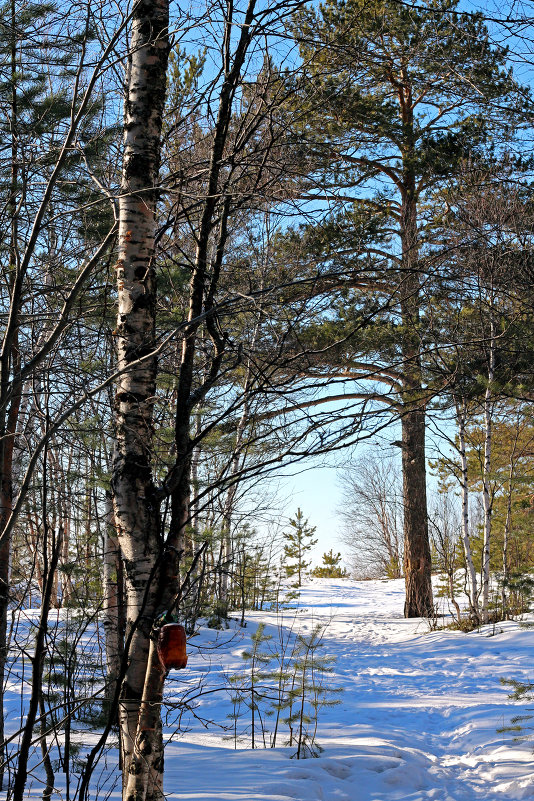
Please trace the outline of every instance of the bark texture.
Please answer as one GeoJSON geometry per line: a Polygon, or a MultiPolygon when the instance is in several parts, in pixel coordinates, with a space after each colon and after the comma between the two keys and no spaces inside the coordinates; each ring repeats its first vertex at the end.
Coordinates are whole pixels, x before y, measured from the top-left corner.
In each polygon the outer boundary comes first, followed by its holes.
{"type": "Polygon", "coordinates": [[[155,398],[157,365],[154,357],[156,292],[154,261],[155,221],[162,113],[164,107],[168,50],[168,0],[146,0],[137,4],[133,18],[125,109],[125,139],[119,227],[117,352],[121,375],[116,398],[116,450],[113,461],[114,514],[125,571],[129,663],[121,691],[120,719],[124,801],[160,801],[163,797],[163,748],[161,726],[161,707],[165,675],[155,647],[155,626],[162,615],[175,608],[179,594],[179,562],[184,543],[184,531],[190,520],[190,472],[194,443],[190,437],[192,412],[217,381],[226,345],[226,337],[215,320],[214,302],[228,234],[229,196],[221,198],[220,178],[235,94],[241,80],[241,72],[251,39],[255,0],[251,0],[238,26],[233,18],[233,5],[229,3],[225,31],[225,64],[198,227],[196,253],[189,286],[189,307],[176,389],[175,446],[176,460],[160,488],[155,487],[150,466],[153,449],[153,403],[155,398]],[[213,355],[203,380],[195,385],[195,356],[199,326],[204,325],[213,346],[213,355]],[[170,497],[171,519],[167,537],[160,529],[160,503],[170,497]],[[233,34],[237,37],[233,60],[229,56],[233,34]]]}
{"type": "Polygon", "coordinates": [[[405,81],[399,88],[399,100],[404,131],[403,144],[402,214],[401,225],[402,265],[400,291],[402,326],[403,389],[402,394],[402,450],[404,529],[404,562],[406,593],[404,613],[406,618],[431,616],[433,612],[433,598],[431,580],[431,558],[428,529],[428,517],[426,487],[425,428],[425,399],[422,384],[420,329],[420,314],[421,298],[417,209],[416,177],[414,172],[415,154],[415,139],[410,79],[405,75],[405,81]]]}
{"type": "Polygon", "coordinates": [[[10,267],[14,275],[10,288],[11,299],[8,321],[3,334],[0,353],[0,791],[4,787],[4,763],[6,755],[3,698],[3,691],[7,658],[7,623],[9,596],[11,537],[6,528],[13,512],[13,459],[16,427],[20,409],[21,395],[20,381],[16,380],[20,365],[18,342],[19,322],[21,306],[22,284],[18,248],[18,230],[17,195],[19,182],[18,167],[18,100],[16,75],[17,69],[17,44],[15,35],[16,13],[15,2],[10,3],[10,24],[13,32],[11,42],[11,77],[12,81],[11,102],[11,175],[9,191],[8,207],[11,224],[9,248],[10,267]]]}
{"type": "Polygon", "coordinates": [[[410,411],[402,420],[402,449],[405,541],[404,548],[404,558],[406,597],[404,614],[406,618],[431,616],[433,611],[433,599],[431,581],[431,557],[428,533],[425,456],[425,412],[410,411]]]}
{"type": "Polygon", "coordinates": [[[469,527],[469,502],[468,469],[465,435],[466,413],[466,403],[464,399],[461,404],[457,401],[456,410],[458,428],[459,450],[461,465],[461,487],[462,509],[462,540],[469,578],[469,596],[470,610],[474,619],[478,622],[480,618],[478,599],[477,575],[472,555],[469,527]]]}
{"type": "Polygon", "coordinates": [[[103,622],[106,644],[106,696],[110,699],[114,696],[117,678],[120,674],[124,643],[124,622],[123,583],[122,566],[115,526],[111,497],[106,497],[106,521],[103,574],[104,595],[103,600],[103,622]]]}
{"type": "MultiPolygon", "coordinates": [[[[119,204],[119,252],[116,266],[118,293],[117,349],[119,370],[126,370],[119,379],[116,398],[116,449],[114,454],[112,485],[115,522],[125,569],[127,624],[131,637],[128,667],[121,691],[120,720],[123,779],[123,797],[131,801],[163,798],[161,727],[147,726],[141,711],[148,684],[156,676],[160,696],[164,677],[150,663],[152,626],[158,605],[157,565],[161,550],[159,503],[152,476],[153,428],[153,405],[156,387],[156,359],[154,355],[156,290],[154,255],[158,174],[160,163],[162,113],[164,109],[168,55],[168,0],[142,0],[136,4],[132,18],[125,102],[123,171],[119,204]]],[[[161,707],[156,705],[157,718],[161,707]]]]}
{"type": "Polygon", "coordinates": [[[495,328],[492,316],[490,322],[490,329],[487,385],[484,398],[484,452],[483,475],[483,503],[484,515],[483,538],[482,569],[482,611],[484,624],[489,622],[490,567],[490,557],[492,526],[493,502],[493,491],[491,485],[491,474],[493,421],[493,400],[492,395],[495,370],[495,328]]]}

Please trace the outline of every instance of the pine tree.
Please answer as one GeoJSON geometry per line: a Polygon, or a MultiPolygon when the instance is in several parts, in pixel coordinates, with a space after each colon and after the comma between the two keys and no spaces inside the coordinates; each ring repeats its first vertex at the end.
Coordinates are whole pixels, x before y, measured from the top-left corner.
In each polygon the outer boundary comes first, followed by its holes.
{"type": "Polygon", "coordinates": [[[289,523],[292,529],[285,534],[288,543],[284,546],[285,570],[288,577],[297,576],[297,587],[301,587],[304,573],[311,563],[304,560],[305,556],[318,541],[312,538],[317,528],[308,526],[308,520],[304,519],[302,511],[298,508],[294,519],[290,519],[289,523]]]}
{"type": "Polygon", "coordinates": [[[229,717],[234,720],[234,742],[237,743],[237,721],[240,715],[240,708],[243,704],[250,712],[250,722],[251,744],[252,749],[257,748],[257,736],[258,722],[264,747],[267,747],[265,736],[264,716],[266,712],[262,710],[262,701],[269,693],[270,689],[263,684],[264,680],[270,678],[270,674],[266,669],[268,665],[276,656],[273,652],[264,650],[264,645],[272,640],[272,635],[265,634],[265,625],[261,623],[251,638],[252,642],[250,648],[242,652],[242,657],[245,663],[245,674],[240,673],[232,676],[230,680],[235,689],[232,695],[232,700],[234,707],[233,713],[229,717]]]}
{"type": "MultiPolygon", "coordinates": [[[[91,37],[90,29],[61,35],[68,9],[51,2],[38,3],[8,0],[0,3],[0,187],[3,197],[0,219],[0,258],[2,262],[0,297],[6,322],[1,335],[0,382],[0,684],[2,688],[7,649],[6,635],[12,543],[11,530],[16,517],[18,480],[33,429],[26,414],[24,445],[20,447],[18,433],[28,400],[27,385],[32,384],[33,394],[41,381],[39,370],[52,347],[47,326],[69,298],[81,293],[82,281],[77,292],[72,288],[80,270],[80,248],[89,253],[93,242],[95,216],[81,208],[91,206],[95,198],[85,165],[94,166],[95,151],[102,140],[94,123],[94,116],[101,108],[95,91],[91,108],[74,123],[79,98],[70,97],[66,87],[71,83],[74,68],[91,37]],[[69,136],[72,145],[64,147],[69,136]]],[[[0,711],[0,751],[3,747],[3,717],[0,711]]],[[[0,790],[2,786],[3,762],[0,758],[0,790]]],[[[81,67],[79,84],[83,84],[85,77],[81,67]]]]}
{"type": "Polygon", "coordinates": [[[342,578],[347,577],[348,574],[346,569],[341,567],[341,553],[334,554],[332,548],[330,551],[323,554],[323,565],[314,568],[311,574],[316,577],[321,578],[342,578]]]}
{"type": "Polygon", "coordinates": [[[318,624],[309,635],[299,634],[296,639],[291,661],[291,678],[288,684],[287,694],[281,708],[287,710],[287,715],[282,719],[289,727],[289,746],[296,746],[297,750],[292,756],[297,759],[309,757],[317,757],[322,749],[316,741],[319,708],[338,704],[340,700],[335,697],[341,690],[326,683],[325,679],[333,670],[332,663],[336,658],[319,654],[325,628],[318,624]]]}
{"type": "MultiPolygon", "coordinates": [[[[527,707],[528,714],[523,714],[515,716],[511,719],[510,725],[496,729],[500,733],[513,732],[515,735],[514,740],[517,742],[534,739],[534,727],[532,723],[534,715],[530,714],[532,711],[532,707],[527,707]]],[[[508,697],[513,701],[530,702],[534,700],[534,684],[530,682],[523,682],[513,679],[508,679],[500,678],[501,684],[510,687],[512,690],[508,697]]]]}
{"type": "MultiPolygon", "coordinates": [[[[298,238],[307,263],[347,276],[347,291],[339,299],[337,321],[330,317],[311,332],[318,351],[331,355],[330,374],[338,367],[343,380],[369,378],[382,384],[384,403],[401,417],[406,591],[405,616],[410,617],[433,614],[426,491],[425,418],[429,394],[425,378],[426,298],[430,295],[425,275],[427,257],[435,244],[427,222],[439,189],[459,175],[467,159],[483,155],[486,143],[496,131],[508,130],[516,110],[523,111],[529,93],[517,85],[506,66],[507,49],[492,46],[482,15],[459,13],[457,0],[434,0],[422,5],[383,0],[329,0],[318,8],[307,7],[294,21],[294,32],[305,66],[298,102],[305,113],[299,135],[303,157],[316,184],[331,198],[326,217],[317,225],[305,225],[298,238]],[[380,298],[387,309],[372,326],[363,323],[380,298]],[[340,353],[327,350],[333,340],[344,343],[340,353]]],[[[379,400],[379,393],[372,387],[372,400],[379,400]]]]}

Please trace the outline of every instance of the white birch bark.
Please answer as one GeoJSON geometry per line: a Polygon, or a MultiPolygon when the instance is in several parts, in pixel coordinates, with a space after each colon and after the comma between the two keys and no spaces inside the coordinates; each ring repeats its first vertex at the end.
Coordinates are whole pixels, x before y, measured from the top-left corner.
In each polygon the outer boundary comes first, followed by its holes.
{"type": "Polygon", "coordinates": [[[514,456],[512,455],[508,476],[507,497],[507,508],[504,528],[502,562],[503,567],[501,592],[502,614],[504,619],[508,619],[507,584],[509,575],[508,564],[508,550],[512,519],[512,500],[513,482],[515,466],[514,456]]]}
{"type": "Polygon", "coordinates": [[[492,436],[492,415],[493,411],[492,396],[492,386],[494,378],[495,364],[495,328],[493,317],[490,321],[489,355],[488,366],[488,381],[484,399],[484,454],[483,477],[483,502],[484,516],[483,539],[482,572],[482,607],[483,619],[485,623],[489,622],[490,557],[492,521],[492,495],[490,483],[492,436]]]}
{"type": "Polygon", "coordinates": [[[507,508],[504,528],[502,562],[502,586],[501,591],[502,613],[504,619],[508,618],[507,584],[509,576],[508,554],[510,535],[512,527],[512,497],[515,472],[518,455],[518,445],[520,434],[520,428],[519,419],[517,419],[515,434],[510,460],[507,485],[507,508]]]}
{"type": "MultiPolygon", "coordinates": [[[[115,413],[116,433],[112,486],[115,521],[125,568],[128,631],[133,633],[130,646],[128,667],[122,688],[119,715],[123,776],[123,798],[132,801],[163,798],[163,771],[161,726],[141,726],[141,704],[153,661],[149,664],[150,634],[157,603],[156,565],[160,550],[159,509],[151,469],[153,446],[153,405],[156,387],[156,359],[149,354],[154,350],[156,292],[154,252],[161,127],[165,97],[168,54],[168,0],[140,0],[133,10],[125,99],[123,169],[119,205],[119,252],[116,266],[118,291],[117,350],[118,370],[124,370],[118,382],[115,413]],[[148,357],[132,368],[127,367],[142,357],[148,357]]],[[[156,704],[153,714],[159,719],[160,705],[156,704]]]]}
{"type": "Polygon", "coordinates": [[[461,464],[461,489],[462,511],[462,540],[468,573],[469,579],[469,601],[472,614],[478,621],[479,617],[477,575],[473,560],[471,547],[469,527],[469,503],[468,470],[465,436],[466,410],[465,400],[460,404],[457,400],[456,405],[456,411],[458,427],[459,449],[461,464]]]}
{"type": "Polygon", "coordinates": [[[106,670],[107,698],[112,697],[115,690],[116,680],[120,673],[121,649],[119,626],[119,594],[118,590],[119,562],[118,540],[116,535],[111,497],[106,497],[105,512],[105,535],[103,569],[103,624],[105,636],[106,670]]]}
{"type": "Polygon", "coordinates": [[[115,519],[125,568],[128,622],[132,634],[128,668],[121,692],[120,716],[124,801],[160,801],[163,797],[163,751],[160,710],[165,677],[150,632],[157,616],[170,608],[176,596],[178,545],[189,516],[189,489],[192,444],[189,435],[192,411],[217,380],[226,341],[211,315],[227,237],[227,221],[230,208],[229,196],[222,201],[219,181],[235,96],[251,38],[256,0],[249,0],[247,10],[238,25],[233,18],[233,4],[228,3],[223,46],[225,60],[206,182],[206,192],[199,218],[196,253],[190,284],[190,305],[176,395],[175,439],[176,461],[160,489],[155,489],[151,469],[153,447],[152,410],[156,387],[156,359],[149,356],[154,350],[156,294],[154,265],[155,219],[162,111],[164,107],[168,50],[168,0],[140,0],[133,13],[128,75],[126,84],[124,165],[119,207],[118,312],[117,336],[118,366],[122,373],[117,392],[116,425],[117,447],[113,462],[113,486],[115,519]],[[215,352],[203,385],[194,391],[195,348],[202,312],[215,352]],[[165,543],[160,527],[160,502],[171,496],[171,525],[165,543]],[[210,243],[218,220],[219,230],[214,261],[209,265],[210,243]],[[232,62],[229,49],[235,33],[237,39],[232,62]]]}

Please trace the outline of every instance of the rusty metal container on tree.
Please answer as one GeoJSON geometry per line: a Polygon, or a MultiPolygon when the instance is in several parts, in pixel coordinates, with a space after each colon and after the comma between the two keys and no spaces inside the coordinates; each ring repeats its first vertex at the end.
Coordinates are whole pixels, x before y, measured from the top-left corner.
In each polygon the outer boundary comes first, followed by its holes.
{"type": "Polygon", "coordinates": [[[177,623],[169,623],[164,625],[160,628],[157,643],[157,650],[162,665],[166,671],[173,669],[181,669],[185,668],[187,664],[186,641],[186,636],[184,627],[177,623]]]}

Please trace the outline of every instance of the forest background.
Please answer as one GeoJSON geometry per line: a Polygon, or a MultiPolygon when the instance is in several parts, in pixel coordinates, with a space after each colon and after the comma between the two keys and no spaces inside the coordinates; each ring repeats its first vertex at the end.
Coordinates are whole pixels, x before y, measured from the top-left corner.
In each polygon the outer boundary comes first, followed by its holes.
{"type": "MultiPolygon", "coordinates": [[[[194,636],[199,619],[223,628],[232,614],[245,623],[245,610],[290,604],[308,568],[315,523],[305,508],[280,515],[279,477],[325,459],[337,464],[344,489],[345,538],[359,576],[405,577],[405,617],[435,619],[432,571],[441,573],[457,626],[466,628],[521,614],[530,604],[534,483],[532,291],[532,134],[534,102],[529,84],[532,19],[527,5],[496,12],[466,10],[456,2],[331,1],[319,7],[302,2],[192,5],[142,0],[122,9],[111,3],[36,4],[3,2],[0,25],[2,336],[0,375],[0,685],[6,686],[22,652],[30,652],[31,688],[16,731],[0,735],[3,769],[10,799],[21,800],[35,759],[43,761],[50,797],[54,772],[50,751],[56,749],[81,801],[90,796],[91,776],[113,731],[119,734],[124,800],[162,799],[164,774],[162,718],[167,670],[161,639],[169,626],[194,636]],[[86,702],[98,720],[96,744],[81,762],[71,751],[68,732],[80,712],[77,661],[80,641],[95,624],[103,642],[95,689],[86,702]],[[28,641],[19,641],[19,624],[34,607],[40,614],[28,641]],[[74,609],[77,627],[67,633],[59,622],[74,609]],[[436,477],[432,499],[427,492],[429,466],[436,477]]],[[[344,574],[333,549],[324,555],[323,576],[344,574]]],[[[321,505],[328,510],[331,492],[320,486],[321,505]]]]}

